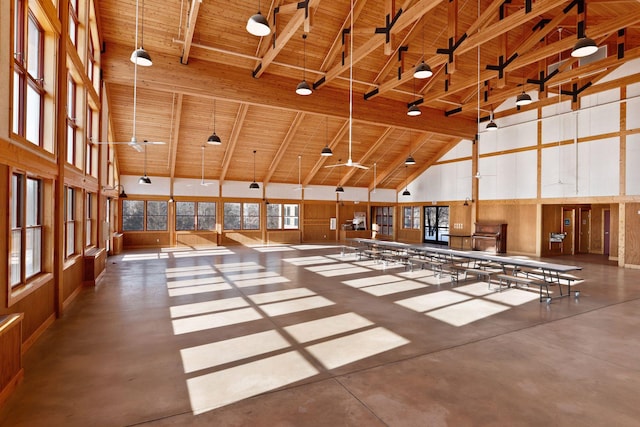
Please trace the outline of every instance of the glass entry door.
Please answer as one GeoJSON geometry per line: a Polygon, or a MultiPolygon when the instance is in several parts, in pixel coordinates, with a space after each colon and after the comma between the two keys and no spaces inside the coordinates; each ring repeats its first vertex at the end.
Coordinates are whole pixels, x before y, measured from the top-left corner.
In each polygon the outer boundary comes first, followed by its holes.
{"type": "Polygon", "coordinates": [[[448,244],[449,238],[448,234],[449,232],[449,206],[425,206],[424,209],[424,242],[427,243],[444,244],[442,245],[448,244]]]}

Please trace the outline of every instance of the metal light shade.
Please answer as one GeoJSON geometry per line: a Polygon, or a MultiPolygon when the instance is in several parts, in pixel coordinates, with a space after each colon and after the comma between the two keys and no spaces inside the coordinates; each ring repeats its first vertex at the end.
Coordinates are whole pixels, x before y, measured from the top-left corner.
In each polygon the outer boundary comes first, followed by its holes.
{"type": "Polygon", "coordinates": [[[402,196],[410,196],[411,194],[408,189],[405,189],[402,194],[402,196]]]}
{"type": "Polygon", "coordinates": [[[249,33],[255,36],[261,37],[266,36],[270,34],[271,30],[267,21],[265,17],[258,11],[257,13],[250,17],[247,23],[246,28],[249,33]]]}
{"type": "Polygon", "coordinates": [[[119,195],[119,198],[127,198],[128,196],[125,192],[124,187],[119,195]]]}
{"type": "Polygon", "coordinates": [[[145,175],[139,178],[138,183],[144,185],[149,185],[151,184],[151,180],[145,173],[145,175]]]}
{"type": "Polygon", "coordinates": [[[207,143],[213,145],[219,145],[221,144],[221,140],[214,131],[214,133],[208,138],[207,143]]]}
{"type": "Polygon", "coordinates": [[[303,80],[297,85],[296,92],[298,95],[302,95],[304,96],[312,94],[312,90],[308,83],[307,84],[306,80],[303,80]]]}
{"type": "Polygon", "coordinates": [[[148,52],[141,46],[141,47],[133,51],[131,55],[130,59],[133,63],[137,63],[137,65],[144,66],[151,66],[152,62],[151,58],[148,52]]]}
{"type": "Polygon", "coordinates": [[[333,153],[329,146],[327,145],[322,149],[321,154],[321,156],[328,157],[333,155],[333,153]]]}
{"type": "Polygon", "coordinates": [[[523,91],[522,93],[517,96],[516,103],[517,106],[523,106],[531,104],[533,102],[531,96],[525,92],[523,91]]]}
{"type": "Polygon", "coordinates": [[[417,66],[416,67],[413,76],[418,79],[423,79],[431,77],[433,73],[429,65],[423,61],[417,66]]]}
{"type": "Polygon", "coordinates": [[[409,107],[407,113],[408,116],[417,116],[421,115],[421,111],[418,106],[417,106],[414,104],[409,107]]]}
{"type": "Polygon", "coordinates": [[[405,163],[405,165],[415,165],[416,163],[415,159],[413,158],[411,154],[406,158],[405,163]]]}
{"type": "Polygon", "coordinates": [[[258,183],[254,181],[254,182],[251,183],[249,187],[251,189],[259,189],[260,187],[258,183]]]}
{"type": "Polygon", "coordinates": [[[487,124],[486,129],[488,131],[496,131],[498,128],[497,124],[492,120],[487,124]]]}
{"type": "Polygon", "coordinates": [[[338,185],[335,190],[336,193],[344,193],[344,190],[342,186],[338,185]]]}
{"type": "Polygon", "coordinates": [[[579,58],[584,57],[591,55],[597,51],[598,47],[593,39],[586,37],[578,39],[571,53],[571,56],[579,58]]]}

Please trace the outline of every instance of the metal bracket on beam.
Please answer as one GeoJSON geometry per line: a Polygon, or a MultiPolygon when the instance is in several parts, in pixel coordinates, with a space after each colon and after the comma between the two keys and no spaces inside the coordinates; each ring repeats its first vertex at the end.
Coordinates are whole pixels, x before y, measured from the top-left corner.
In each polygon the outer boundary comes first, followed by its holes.
{"type": "Polygon", "coordinates": [[[518,53],[516,51],[505,63],[503,55],[502,57],[502,54],[499,58],[499,63],[498,65],[494,65],[488,64],[485,69],[489,70],[498,71],[499,79],[503,78],[504,74],[504,69],[509,65],[518,57],[518,53]]]}
{"type": "Polygon", "coordinates": [[[377,34],[385,34],[385,42],[388,43],[390,42],[390,34],[391,30],[403,12],[401,7],[392,19],[389,18],[391,17],[387,14],[385,18],[386,22],[386,27],[376,27],[375,32],[377,34]]]}
{"type": "Polygon", "coordinates": [[[527,79],[527,83],[537,84],[539,87],[539,92],[544,92],[545,90],[545,86],[546,82],[559,73],[559,69],[555,69],[552,73],[548,74],[545,78],[544,71],[540,71],[540,77],[538,80],[532,79],[527,79]]]}
{"type": "Polygon", "coordinates": [[[577,83],[572,84],[573,90],[569,91],[563,90],[561,90],[561,94],[568,95],[572,96],[572,102],[574,103],[578,101],[578,97],[580,93],[588,88],[592,85],[592,81],[579,88],[577,87],[577,83]]]}
{"type": "Polygon", "coordinates": [[[454,43],[453,39],[449,37],[448,44],[448,48],[438,48],[435,53],[441,54],[448,55],[448,62],[451,63],[453,62],[453,56],[456,50],[464,40],[468,37],[467,33],[464,33],[459,40],[454,43]]]}

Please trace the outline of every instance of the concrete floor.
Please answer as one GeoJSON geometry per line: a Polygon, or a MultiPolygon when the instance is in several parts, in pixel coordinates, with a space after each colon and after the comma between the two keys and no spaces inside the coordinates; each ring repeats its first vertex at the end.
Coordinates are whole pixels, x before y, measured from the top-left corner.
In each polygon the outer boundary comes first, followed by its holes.
{"type": "Polygon", "coordinates": [[[62,318],[49,328],[24,357],[25,380],[0,410],[0,426],[126,426],[130,425],[229,426],[639,426],[640,420],[640,271],[624,269],[583,258],[556,258],[552,261],[583,265],[580,297],[554,299],[550,305],[538,302],[537,291],[510,289],[499,293],[473,278],[453,287],[447,278],[438,279],[427,271],[406,272],[403,267],[387,267],[341,255],[338,248],[304,245],[293,247],[234,247],[192,251],[175,249],[130,252],[108,259],[106,278],[100,287],[84,289],[62,318]]]}

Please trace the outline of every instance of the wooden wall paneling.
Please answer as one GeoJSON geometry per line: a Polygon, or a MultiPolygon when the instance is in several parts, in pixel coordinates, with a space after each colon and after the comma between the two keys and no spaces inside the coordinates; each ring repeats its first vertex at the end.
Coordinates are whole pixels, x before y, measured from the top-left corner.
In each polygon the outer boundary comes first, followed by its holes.
{"type": "MultiPolygon", "coordinates": [[[[0,256],[3,262],[0,262],[0,314],[9,312],[4,308],[9,306],[8,284],[9,278],[9,247],[8,238],[4,238],[0,240],[0,256]]],[[[5,236],[9,236],[9,203],[3,203],[9,200],[10,177],[9,179],[10,168],[0,163],[0,201],[4,201],[0,205],[0,230],[5,236]]]]}
{"type": "Polygon", "coordinates": [[[535,224],[537,220],[537,208],[535,204],[516,204],[483,202],[479,211],[477,222],[504,223],[508,224],[507,233],[507,251],[511,253],[517,253],[531,255],[536,255],[536,228],[530,225],[535,224]]]}
{"type": "Polygon", "coordinates": [[[24,371],[22,365],[22,324],[23,314],[12,314],[5,317],[0,315],[0,407],[17,386],[23,377],[24,371]]]}
{"type": "Polygon", "coordinates": [[[170,238],[170,232],[166,231],[160,232],[123,232],[123,245],[125,249],[132,248],[140,248],[163,247],[169,246],[170,238]]]}
{"type": "Polygon", "coordinates": [[[271,244],[297,244],[301,243],[301,232],[298,230],[280,230],[276,231],[267,231],[266,243],[271,244]]]}
{"type": "Polygon", "coordinates": [[[337,224],[336,231],[330,230],[330,219],[336,216],[336,202],[305,202],[303,211],[304,213],[302,220],[304,231],[302,238],[304,243],[305,242],[334,241],[338,239],[335,236],[339,229],[339,221],[337,224]]]}
{"type": "Polygon", "coordinates": [[[624,248],[620,241],[620,233],[619,220],[621,209],[619,209],[625,205],[612,204],[610,211],[610,228],[611,226],[610,235],[610,260],[616,260],[620,262],[619,257],[621,250],[624,250],[624,248]]]}
{"type": "Polygon", "coordinates": [[[624,262],[626,267],[640,268],[640,203],[626,203],[625,210],[625,227],[624,231],[625,237],[625,257],[624,262]]]}
{"type": "Polygon", "coordinates": [[[61,297],[63,305],[65,309],[77,295],[83,284],[83,260],[81,256],[77,256],[70,262],[65,263],[65,267],[62,274],[63,278],[62,283],[62,293],[61,297]]]}
{"type": "Polygon", "coordinates": [[[221,243],[223,246],[240,244],[243,245],[254,245],[263,243],[262,238],[262,230],[243,230],[241,231],[235,231],[223,232],[221,236],[221,243]]]}
{"type": "Polygon", "coordinates": [[[604,213],[605,209],[609,209],[609,205],[592,205],[590,239],[590,253],[600,254],[604,254],[603,240],[604,234],[604,213]]]}
{"type": "Polygon", "coordinates": [[[175,233],[176,242],[176,246],[180,247],[183,246],[191,247],[194,246],[218,246],[218,233],[214,231],[204,232],[206,231],[189,232],[185,232],[179,231],[175,233]]]}
{"type": "Polygon", "coordinates": [[[562,211],[561,206],[557,205],[542,205],[542,224],[541,231],[542,235],[541,242],[542,246],[541,251],[541,256],[559,255],[562,253],[560,244],[552,244],[550,250],[549,241],[550,233],[557,233],[561,232],[561,228],[562,218],[561,219],[562,211]]]}

